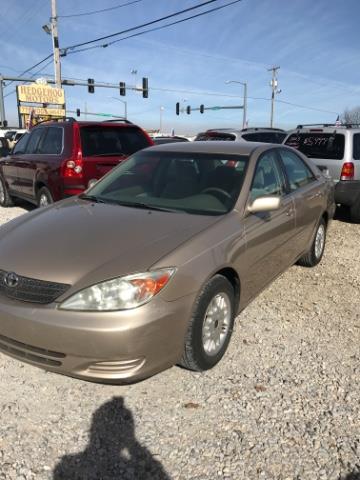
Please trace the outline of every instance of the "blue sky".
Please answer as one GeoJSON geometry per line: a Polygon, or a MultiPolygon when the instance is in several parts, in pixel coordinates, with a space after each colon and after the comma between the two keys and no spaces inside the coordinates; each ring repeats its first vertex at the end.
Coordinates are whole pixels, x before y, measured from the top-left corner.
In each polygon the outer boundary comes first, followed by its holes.
{"type": "MultiPolygon", "coordinates": [[[[249,126],[269,126],[270,108],[270,73],[266,70],[274,64],[279,65],[278,79],[281,90],[275,108],[275,126],[289,128],[299,123],[335,121],[337,114],[349,107],[360,105],[360,73],[359,36],[360,1],[352,0],[243,0],[233,6],[172,27],[123,41],[107,48],[100,48],[62,58],[62,78],[74,78],[117,83],[123,81],[130,85],[140,84],[142,76],[149,77],[150,94],[148,99],[143,99],[140,93],[129,91],[125,97],[120,97],[117,90],[96,88],[95,94],[88,94],[86,87],[66,87],[67,109],[86,108],[92,112],[106,112],[123,115],[124,105],[113,97],[127,101],[129,119],[147,128],[159,128],[161,106],[164,132],[175,128],[176,133],[189,134],[208,128],[241,126],[242,110],[219,110],[175,116],[175,102],[195,107],[242,104],[242,85],[224,83],[228,79],[248,82],[248,112],[249,126]]],[[[41,28],[50,18],[50,0],[2,0],[0,38],[0,72],[4,75],[18,74],[52,52],[51,39],[41,28]]],[[[202,0],[142,0],[137,3],[100,14],[71,18],[59,18],[60,48],[135,26],[200,3],[202,0]]],[[[117,6],[130,0],[76,0],[58,0],[58,15],[68,15],[117,6]]],[[[5,103],[7,118],[12,124],[17,120],[15,94],[7,96],[5,103]]],[[[49,64],[37,77],[53,75],[53,65],[49,64]]],[[[230,0],[220,0],[202,10],[225,4],[230,0]]],[[[12,85],[5,89],[5,94],[12,91],[12,85]]]]}

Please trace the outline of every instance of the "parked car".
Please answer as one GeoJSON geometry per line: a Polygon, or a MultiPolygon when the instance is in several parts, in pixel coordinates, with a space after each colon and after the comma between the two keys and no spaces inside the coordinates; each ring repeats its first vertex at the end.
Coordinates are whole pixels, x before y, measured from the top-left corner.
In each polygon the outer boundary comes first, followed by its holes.
{"type": "Polygon", "coordinates": [[[21,130],[16,130],[10,131],[5,134],[5,138],[8,142],[8,145],[10,149],[14,148],[15,145],[22,135],[28,131],[24,129],[19,129],[21,130]]]}
{"type": "Polygon", "coordinates": [[[154,136],[156,137],[152,137],[152,139],[155,145],[158,145],[166,143],[184,142],[188,142],[189,141],[186,137],[176,136],[154,136]]]}
{"type": "Polygon", "coordinates": [[[285,144],[294,148],[300,151],[309,158],[321,169],[327,172],[332,178],[335,184],[335,203],[349,207],[352,221],[356,222],[360,222],[360,125],[314,124],[316,125],[300,125],[294,130],[289,133],[284,142],[285,144]]]}
{"type": "Polygon", "coordinates": [[[11,206],[13,197],[19,197],[40,206],[44,206],[69,196],[79,194],[110,170],[138,150],[153,145],[152,139],[140,128],[128,121],[118,122],[79,122],[73,119],[62,121],[44,122],[32,129],[29,133],[22,136],[9,156],[0,160],[0,206],[11,206]]]}
{"type": "Polygon", "coordinates": [[[286,136],[286,131],[275,128],[255,128],[233,129],[229,128],[211,129],[201,133],[196,136],[195,141],[242,141],[253,142],[272,143],[281,144],[286,136]]]}
{"type": "Polygon", "coordinates": [[[115,383],[142,379],[177,364],[199,372],[218,364],[227,349],[236,316],[276,277],[296,262],[309,267],[317,265],[323,256],[327,227],[334,213],[333,184],[304,156],[287,147],[252,143],[202,142],[187,142],[162,145],[140,151],[120,165],[85,193],[20,217],[0,227],[0,352],[52,371],[95,381],[115,383]]]}

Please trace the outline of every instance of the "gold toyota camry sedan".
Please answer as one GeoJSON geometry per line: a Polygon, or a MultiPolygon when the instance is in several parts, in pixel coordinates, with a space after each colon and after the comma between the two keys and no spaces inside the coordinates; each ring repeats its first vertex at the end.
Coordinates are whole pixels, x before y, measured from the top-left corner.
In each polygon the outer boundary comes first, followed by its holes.
{"type": "Polygon", "coordinates": [[[119,383],[137,381],[177,364],[199,372],[214,367],[224,355],[230,340],[235,318],[267,285],[294,263],[310,267],[319,263],[323,255],[327,228],[335,209],[332,184],[306,157],[291,148],[279,145],[231,142],[190,142],[166,144],[140,151],[113,170],[86,192],[24,215],[0,227],[0,352],[48,370],[92,381],[119,383]]]}

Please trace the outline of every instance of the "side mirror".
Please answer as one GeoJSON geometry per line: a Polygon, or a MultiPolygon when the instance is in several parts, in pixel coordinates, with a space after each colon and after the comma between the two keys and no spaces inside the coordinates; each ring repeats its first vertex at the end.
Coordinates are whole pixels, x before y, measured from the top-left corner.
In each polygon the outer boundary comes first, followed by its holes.
{"type": "Polygon", "coordinates": [[[276,210],[280,208],[280,197],[276,196],[265,196],[257,198],[255,200],[248,205],[247,210],[248,213],[254,213],[267,212],[276,210]]]}

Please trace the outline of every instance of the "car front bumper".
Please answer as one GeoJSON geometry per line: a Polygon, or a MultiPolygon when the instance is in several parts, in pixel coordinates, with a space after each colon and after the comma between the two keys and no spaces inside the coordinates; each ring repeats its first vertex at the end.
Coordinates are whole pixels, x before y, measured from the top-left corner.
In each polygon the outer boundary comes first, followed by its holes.
{"type": "Polygon", "coordinates": [[[0,352],[36,366],[55,372],[87,380],[103,383],[128,383],[143,379],[172,366],[179,361],[183,349],[184,339],[194,300],[194,294],[172,302],[167,302],[157,297],[147,304],[135,309],[116,312],[79,312],[60,310],[55,303],[45,306],[41,306],[14,301],[2,296],[0,298],[0,352]]]}

